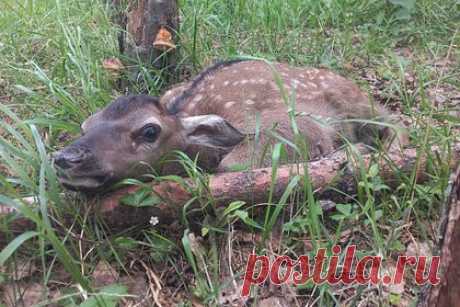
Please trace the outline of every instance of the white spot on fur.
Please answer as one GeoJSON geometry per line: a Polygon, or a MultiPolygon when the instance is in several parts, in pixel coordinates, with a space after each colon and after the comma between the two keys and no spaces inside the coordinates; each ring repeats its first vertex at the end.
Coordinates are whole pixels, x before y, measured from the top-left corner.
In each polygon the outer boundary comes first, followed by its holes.
{"type": "Polygon", "coordinates": [[[234,69],[232,71],[233,74],[237,74],[238,72],[238,70],[234,69]]]}
{"type": "Polygon", "coordinates": [[[214,90],[215,89],[215,85],[213,84],[211,84],[209,88],[210,90],[214,90]]]}
{"type": "Polygon", "coordinates": [[[317,84],[316,84],[312,82],[309,82],[307,83],[309,87],[316,88],[318,87],[317,84]]]}
{"type": "Polygon", "coordinates": [[[321,80],[324,80],[326,78],[322,75],[321,74],[318,78],[321,80]]]}
{"type": "Polygon", "coordinates": [[[250,99],[246,100],[245,99],[245,103],[248,105],[254,105],[255,103],[255,101],[250,99]]]}
{"type": "Polygon", "coordinates": [[[197,102],[201,101],[203,99],[203,95],[200,94],[196,96],[192,101],[196,103],[197,102]]]}
{"type": "Polygon", "coordinates": [[[281,72],[281,75],[284,77],[288,77],[289,75],[287,73],[283,72],[281,72]]]}
{"type": "Polygon", "coordinates": [[[268,81],[266,79],[260,78],[259,77],[258,82],[261,84],[266,84],[268,81]]]}
{"type": "Polygon", "coordinates": [[[230,81],[225,81],[223,84],[224,86],[228,86],[230,83],[230,81]]]}
{"type": "Polygon", "coordinates": [[[293,78],[292,83],[296,85],[302,84],[302,82],[296,79],[294,79],[293,78]]]}
{"type": "Polygon", "coordinates": [[[306,76],[303,74],[299,74],[300,79],[301,78],[305,78],[306,76]]]}
{"type": "Polygon", "coordinates": [[[235,81],[235,83],[234,81],[232,85],[235,86],[239,85],[240,82],[239,81],[235,81]]]}
{"type": "Polygon", "coordinates": [[[247,79],[241,81],[242,86],[243,85],[249,82],[249,80],[245,80],[247,79]]]}
{"type": "Polygon", "coordinates": [[[223,96],[219,94],[220,95],[217,95],[213,98],[217,101],[221,101],[223,98],[221,97],[223,96]]]}
{"type": "Polygon", "coordinates": [[[322,82],[320,83],[321,87],[326,88],[330,87],[328,86],[330,85],[326,82],[322,82]]]}
{"type": "Polygon", "coordinates": [[[225,103],[224,107],[228,109],[229,108],[230,108],[236,104],[236,102],[234,101],[229,101],[225,103]]]}

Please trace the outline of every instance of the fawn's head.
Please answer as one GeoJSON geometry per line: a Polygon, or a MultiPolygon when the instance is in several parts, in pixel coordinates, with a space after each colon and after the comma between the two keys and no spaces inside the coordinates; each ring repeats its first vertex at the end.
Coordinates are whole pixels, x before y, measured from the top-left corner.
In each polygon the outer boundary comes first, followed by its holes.
{"type": "Polygon", "coordinates": [[[158,98],[142,95],[133,95],[118,98],[105,108],[86,119],[81,127],[82,135],[71,144],[54,154],[54,163],[59,179],[63,185],[70,189],[87,191],[99,189],[125,178],[138,178],[151,171],[151,167],[156,168],[166,155],[176,150],[186,151],[198,147],[218,152],[222,155],[228,152],[243,139],[243,135],[222,118],[215,115],[180,117],[165,110],[160,104],[158,98]]]}

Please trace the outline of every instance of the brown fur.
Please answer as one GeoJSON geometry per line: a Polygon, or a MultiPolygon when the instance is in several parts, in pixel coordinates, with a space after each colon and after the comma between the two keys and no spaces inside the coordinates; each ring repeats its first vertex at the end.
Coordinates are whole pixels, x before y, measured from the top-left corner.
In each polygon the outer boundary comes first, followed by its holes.
{"type": "MultiPolygon", "coordinates": [[[[271,164],[269,157],[258,157],[268,141],[274,143],[264,132],[276,125],[276,132],[288,139],[293,140],[293,135],[288,114],[288,109],[275,78],[276,73],[281,79],[286,94],[289,98],[295,92],[296,111],[304,113],[296,119],[300,131],[309,141],[311,158],[329,153],[342,144],[344,138],[353,143],[360,142],[372,144],[375,139],[374,131],[362,123],[336,123],[342,120],[356,119],[373,120],[388,120],[387,112],[381,107],[371,104],[366,94],[352,82],[328,70],[311,68],[296,68],[276,62],[273,67],[262,61],[245,61],[232,64],[206,77],[195,89],[195,94],[182,103],[184,107],[179,111],[178,116],[189,116],[209,114],[219,115],[244,134],[250,135],[255,133],[256,113],[260,119],[262,132],[259,145],[255,147],[247,142],[241,143],[228,154],[221,163],[220,168],[225,169],[234,164],[242,164],[251,160],[262,161],[261,167],[271,164]],[[326,121],[335,121],[334,125],[328,125],[326,121]]],[[[186,90],[190,90],[192,81],[175,87],[167,92],[161,97],[160,102],[166,109],[171,107],[171,103],[186,90]]],[[[383,126],[377,129],[386,130],[383,126]]]]}
{"type": "MultiPolygon", "coordinates": [[[[280,63],[271,65],[262,61],[247,61],[236,60],[217,64],[205,70],[190,82],[180,84],[168,91],[159,99],[142,95],[121,97],[108,106],[85,121],[82,126],[83,136],[56,155],[63,184],[79,189],[92,189],[123,178],[141,176],[149,171],[145,164],[151,165],[163,173],[177,173],[177,163],[167,163],[160,167],[158,162],[174,150],[182,150],[193,159],[198,155],[200,166],[209,171],[218,167],[222,170],[229,170],[233,165],[266,166],[271,163],[270,147],[278,141],[277,136],[293,142],[294,136],[289,111],[292,106],[290,98],[295,96],[295,121],[300,135],[309,145],[311,159],[327,154],[336,149],[347,140],[352,143],[361,142],[372,145],[378,137],[384,137],[388,140],[394,136],[387,127],[362,122],[363,120],[389,122],[389,117],[382,107],[371,104],[366,94],[350,81],[328,70],[309,68],[296,68],[280,63]],[[157,137],[149,142],[138,135],[147,126],[154,125],[158,131],[157,137]],[[89,178],[85,171],[92,168],[98,170],[89,178]],[[258,133],[256,127],[259,119],[260,126],[258,133]]],[[[296,157],[294,149],[288,146],[287,151],[289,159],[296,157]]]]}

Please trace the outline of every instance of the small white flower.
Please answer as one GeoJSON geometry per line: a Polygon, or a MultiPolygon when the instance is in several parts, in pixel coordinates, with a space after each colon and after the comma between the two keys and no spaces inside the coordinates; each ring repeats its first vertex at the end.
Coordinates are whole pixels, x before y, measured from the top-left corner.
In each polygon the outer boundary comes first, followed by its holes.
{"type": "Polygon", "coordinates": [[[149,223],[153,226],[157,225],[159,222],[159,220],[157,216],[152,216],[150,219],[149,223]]]}

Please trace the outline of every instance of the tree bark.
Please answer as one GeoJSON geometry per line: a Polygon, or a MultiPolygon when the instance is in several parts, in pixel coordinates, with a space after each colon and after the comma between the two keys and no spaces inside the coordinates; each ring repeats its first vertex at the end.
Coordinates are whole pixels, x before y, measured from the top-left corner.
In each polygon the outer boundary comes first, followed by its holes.
{"type": "MultiPolygon", "coordinates": [[[[134,226],[143,226],[148,224],[152,216],[158,218],[159,223],[167,225],[179,219],[182,213],[183,207],[193,196],[193,190],[197,186],[189,179],[185,179],[186,187],[175,182],[166,181],[148,185],[155,196],[162,200],[154,206],[144,207],[136,207],[120,204],[120,201],[128,195],[135,193],[140,187],[132,186],[121,189],[99,199],[91,199],[91,209],[94,214],[88,216],[98,216],[104,221],[108,228],[114,231],[121,230],[134,226]]],[[[224,207],[234,200],[244,201],[249,204],[254,204],[267,202],[272,180],[272,168],[263,168],[249,171],[224,173],[209,176],[206,198],[213,198],[216,207],[224,207]]],[[[350,194],[356,191],[357,184],[356,179],[359,169],[353,161],[345,151],[340,151],[332,155],[319,160],[306,163],[313,188],[316,192],[324,193],[332,186],[341,191],[350,194]]],[[[420,183],[429,178],[427,171],[427,157],[422,155],[418,158],[416,149],[412,148],[399,152],[394,152],[389,155],[389,159],[377,159],[372,155],[363,155],[362,160],[366,168],[371,163],[380,163],[380,173],[386,184],[392,186],[399,181],[400,171],[407,175],[416,169],[416,181],[420,183]]],[[[273,193],[273,201],[279,199],[294,175],[304,175],[303,165],[283,165],[278,170],[273,193]]],[[[17,218],[9,223],[8,229],[12,232],[17,233],[30,229],[30,223],[21,218],[17,218]]],[[[451,166],[457,165],[460,159],[460,144],[456,144],[452,149],[450,159],[451,166]]],[[[433,147],[430,152],[434,155],[438,155],[446,161],[449,157],[443,157],[439,148],[433,147]]],[[[4,234],[0,232],[0,242],[5,242],[4,234]]],[[[332,196],[327,191],[327,197],[332,196]]],[[[4,210],[3,214],[9,213],[4,210]]]]}
{"type": "Polygon", "coordinates": [[[176,47],[174,42],[177,40],[177,33],[179,26],[179,17],[177,0],[112,0],[112,4],[115,10],[113,19],[121,28],[118,39],[119,43],[120,52],[126,55],[131,62],[128,66],[129,70],[127,74],[129,80],[128,84],[122,84],[131,89],[134,85],[138,89],[144,87],[140,82],[143,78],[140,77],[140,71],[136,64],[141,63],[144,67],[160,69],[172,74],[176,64],[176,47]]]}
{"type": "Polygon", "coordinates": [[[448,189],[450,192],[444,210],[439,233],[439,249],[441,257],[440,266],[440,284],[434,286],[432,285],[427,286],[421,293],[418,305],[420,307],[441,307],[460,306],[460,214],[460,166],[456,172],[451,175],[451,182],[448,189]]]}

